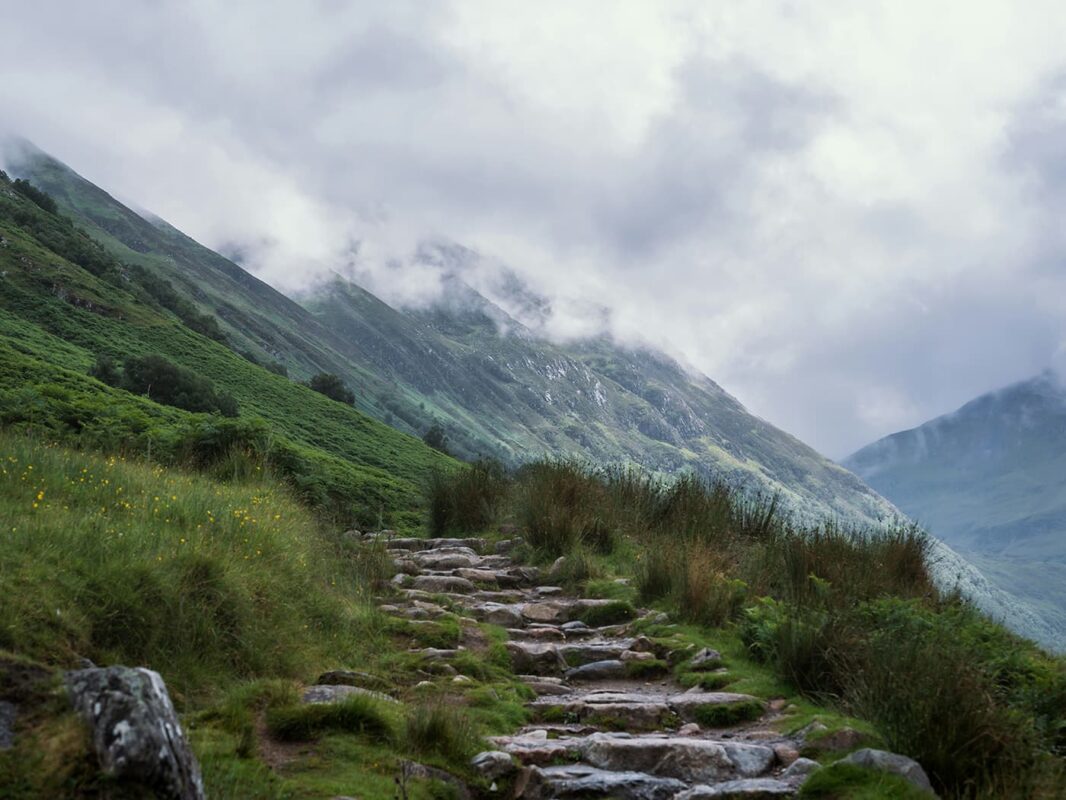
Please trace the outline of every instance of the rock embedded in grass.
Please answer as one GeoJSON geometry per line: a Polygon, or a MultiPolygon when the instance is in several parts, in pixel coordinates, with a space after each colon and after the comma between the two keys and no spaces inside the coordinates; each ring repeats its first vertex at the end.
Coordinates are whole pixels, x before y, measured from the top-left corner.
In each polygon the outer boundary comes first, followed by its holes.
{"type": "Polygon", "coordinates": [[[398,703],[396,699],[384,693],[349,684],[320,684],[306,688],[300,699],[305,704],[313,704],[336,703],[353,696],[363,696],[390,703],[398,703]]]}
{"type": "Polygon", "coordinates": [[[705,647],[698,651],[691,659],[688,666],[692,671],[707,671],[716,669],[722,666],[722,655],[716,650],[705,647]]]}
{"type": "Polygon", "coordinates": [[[510,754],[500,751],[486,751],[478,754],[471,759],[471,767],[480,775],[489,780],[495,780],[517,772],[517,768],[510,754]]]}
{"type": "Polygon", "coordinates": [[[844,758],[842,762],[866,768],[899,775],[920,789],[930,792],[933,791],[929,778],[920,764],[913,759],[902,755],[875,749],[865,748],[852,753],[844,758]]]}
{"type": "Polygon", "coordinates": [[[152,792],[153,796],[167,800],[205,800],[204,786],[199,765],[186,739],[164,683],[159,674],[148,669],[115,666],[70,671],[64,677],[69,699],[74,709],[89,727],[93,749],[102,770],[113,778],[152,792]]]}

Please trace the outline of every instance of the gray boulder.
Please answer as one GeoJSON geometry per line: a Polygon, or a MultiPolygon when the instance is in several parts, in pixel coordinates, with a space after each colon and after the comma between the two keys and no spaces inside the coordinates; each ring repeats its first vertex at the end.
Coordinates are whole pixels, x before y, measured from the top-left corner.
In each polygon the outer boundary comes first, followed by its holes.
{"type": "Polygon", "coordinates": [[[866,748],[853,752],[843,759],[842,763],[848,763],[867,768],[895,774],[904,778],[917,787],[932,793],[933,789],[927,774],[918,762],[906,756],[876,749],[866,748]]]}
{"type": "Polygon", "coordinates": [[[471,766],[477,773],[490,780],[494,780],[515,772],[517,768],[510,754],[498,751],[486,751],[478,754],[471,761],[471,766]]]}
{"type": "Polygon", "coordinates": [[[90,668],[66,673],[65,682],[71,705],[89,727],[94,751],[102,770],[122,782],[141,786],[151,791],[155,797],[171,800],[202,800],[205,796],[200,768],[183,732],[163,681],[159,674],[147,669],[117,666],[106,668],[90,668]]]}
{"type": "Polygon", "coordinates": [[[696,653],[689,662],[689,667],[693,670],[702,671],[716,669],[722,665],[722,657],[719,652],[710,648],[703,648],[696,653]]]}

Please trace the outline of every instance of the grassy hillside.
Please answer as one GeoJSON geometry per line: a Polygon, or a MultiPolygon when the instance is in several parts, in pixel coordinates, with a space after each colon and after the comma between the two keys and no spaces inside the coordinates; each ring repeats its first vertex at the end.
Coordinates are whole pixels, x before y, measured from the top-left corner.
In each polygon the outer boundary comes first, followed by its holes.
{"type": "Polygon", "coordinates": [[[5,425],[32,428],[64,441],[149,453],[156,459],[218,459],[234,448],[271,463],[317,506],[369,525],[386,512],[400,522],[418,506],[422,485],[431,470],[451,462],[416,439],[247,360],[219,341],[192,328],[204,326],[177,304],[177,313],[159,301],[158,275],[118,261],[60,216],[43,209],[16,191],[6,177],[0,177],[0,373],[5,376],[0,393],[0,415],[5,425]],[[101,354],[117,361],[157,353],[203,377],[239,402],[241,416],[236,420],[186,412],[102,384],[86,374],[101,354]]]}
{"type": "MultiPolygon", "coordinates": [[[[663,354],[623,348],[605,340],[562,346],[546,341],[455,277],[447,280],[445,297],[429,310],[397,310],[355,285],[338,280],[307,301],[308,312],[230,262],[158,220],[146,220],[51,157],[26,144],[12,166],[54,196],[61,207],[123,262],[144,265],[172,282],[176,292],[200,312],[213,316],[231,347],[262,361],[281,361],[298,377],[322,369],[342,375],[356,390],[358,407],[400,429],[421,435],[437,419],[446,426],[454,451],[461,456],[490,455],[514,464],[540,454],[587,457],[602,462],[630,461],[666,473],[689,471],[721,477],[759,491],[779,493],[794,510],[816,518],[827,513],[867,521],[890,516],[894,511],[864,484],[799,441],[753,415],[707,377],[691,374],[663,354]]],[[[442,247],[424,253],[447,271],[462,265],[463,249],[442,247]]],[[[533,307],[544,304],[518,284],[509,287],[511,306],[533,307]]]]}
{"type": "Polygon", "coordinates": [[[1066,472],[1066,393],[1055,376],[1046,374],[974,400],[953,413],[940,417],[912,430],[895,434],[860,450],[844,462],[898,506],[981,567],[991,580],[1039,608],[1054,630],[1048,644],[1066,650],[1066,591],[1062,580],[1066,570],[1066,489],[1062,477],[1066,472]]]}

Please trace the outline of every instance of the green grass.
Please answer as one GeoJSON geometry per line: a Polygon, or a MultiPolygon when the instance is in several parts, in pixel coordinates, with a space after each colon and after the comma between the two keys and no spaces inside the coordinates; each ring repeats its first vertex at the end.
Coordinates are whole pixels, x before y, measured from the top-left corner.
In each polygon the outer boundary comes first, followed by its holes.
{"type": "Polygon", "coordinates": [[[741,701],[733,703],[704,705],[698,707],[694,710],[693,715],[698,723],[706,727],[728,727],[759,718],[765,712],[762,703],[757,701],[741,701]]]}
{"type": "Polygon", "coordinates": [[[351,563],[285,487],[263,475],[238,484],[223,484],[185,471],[43,445],[17,434],[0,433],[0,592],[0,646],[48,664],[70,666],[81,656],[100,663],[140,664],[159,670],[177,698],[210,692],[239,680],[263,676],[302,676],[329,660],[346,657],[355,662],[370,643],[369,613],[359,600],[359,577],[351,563]]]}
{"type": "Polygon", "coordinates": [[[931,794],[919,789],[902,777],[888,773],[864,768],[849,764],[838,763],[818,770],[807,779],[799,794],[800,798],[815,800],[929,800],[931,794]]]}

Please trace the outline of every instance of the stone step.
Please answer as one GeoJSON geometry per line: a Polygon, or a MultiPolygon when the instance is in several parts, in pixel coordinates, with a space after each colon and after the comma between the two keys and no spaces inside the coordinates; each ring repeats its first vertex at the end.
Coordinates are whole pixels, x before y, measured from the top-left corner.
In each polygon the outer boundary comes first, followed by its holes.
{"type": "Polygon", "coordinates": [[[686,721],[701,721],[714,714],[715,707],[725,707],[760,702],[750,695],[721,692],[701,692],[671,693],[650,690],[646,691],[609,691],[575,692],[565,695],[539,697],[526,705],[537,718],[562,716],[569,720],[625,726],[627,730],[652,730],[662,727],[673,717],[686,721]]]}
{"type": "Polygon", "coordinates": [[[515,797],[533,800],[548,800],[552,798],[563,800],[577,800],[587,798],[616,798],[620,800],[669,800],[687,788],[685,784],[675,779],[657,777],[638,772],[601,770],[587,765],[578,764],[572,765],[542,767],[531,767],[520,774],[515,786],[515,797]]]}
{"type": "Polygon", "coordinates": [[[392,550],[422,551],[431,550],[438,550],[450,548],[467,548],[479,552],[485,551],[488,546],[487,541],[482,538],[436,538],[370,537],[384,541],[387,549],[392,550]]]}

